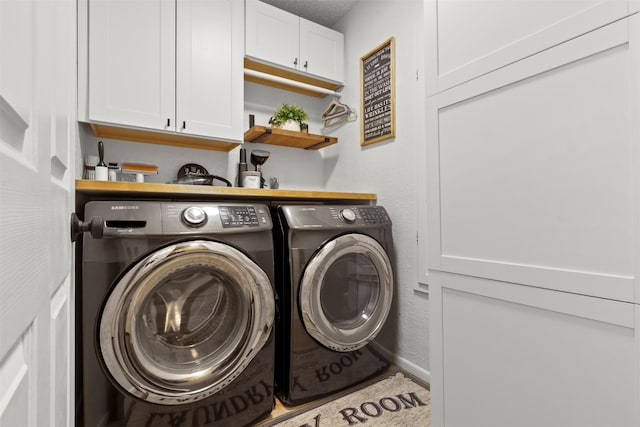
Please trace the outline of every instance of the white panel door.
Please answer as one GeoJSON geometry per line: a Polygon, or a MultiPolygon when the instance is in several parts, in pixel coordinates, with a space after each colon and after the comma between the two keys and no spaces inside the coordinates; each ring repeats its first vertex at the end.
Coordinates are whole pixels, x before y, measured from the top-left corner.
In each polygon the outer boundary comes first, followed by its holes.
{"type": "Polygon", "coordinates": [[[432,426],[514,427],[534,427],[637,426],[637,363],[635,305],[610,300],[462,276],[433,272],[430,286],[432,330],[432,426]]]}
{"type": "Polygon", "coordinates": [[[437,15],[437,72],[439,89],[443,90],[508,65],[624,17],[628,14],[628,0],[573,0],[551,1],[527,0],[497,1],[483,1],[437,0],[437,11],[432,12],[437,15]]]}
{"type": "Polygon", "coordinates": [[[244,2],[235,0],[194,0],[186,1],[178,0],[177,5],[177,59],[176,70],[177,131],[184,133],[241,141],[243,137],[243,72],[244,2]]]}
{"type": "Polygon", "coordinates": [[[344,38],[343,34],[300,17],[300,63],[299,70],[340,82],[344,81],[344,38]]]}
{"type": "Polygon", "coordinates": [[[175,130],[175,0],[89,0],[89,120],[162,130],[175,130]]]}
{"type": "Polygon", "coordinates": [[[76,2],[72,0],[47,1],[22,0],[0,2],[0,236],[0,384],[0,426],[73,426],[73,311],[72,248],[69,235],[69,217],[73,204],[75,147],[77,131],[75,110],[76,76],[76,2]]]}
{"type": "Polygon", "coordinates": [[[246,35],[245,54],[251,57],[283,66],[300,70],[299,45],[299,17],[259,1],[255,0],[246,0],[246,35]]]}
{"type": "MultiPolygon", "coordinates": [[[[431,21],[429,91],[427,98],[427,215],[432,364],[432,426],[456,426],[639,426],[639,399],[640,345],[638,306],[640,175],[639,54],[640,27],[637,14],[627,17],[627,1],[532,2],[524,0],[473,3],[444,0],[437,6],[437,19],[431,21]],[[479,34],[481,26],[491,26],[496,31],[479,34]],[[469,34],[453,31],[469,24],[469,34]]],[[[436,6],[427,2],[432,16],[436,6]]]]}
{"type": "Polygon", "coordinates": [[[634,192],[633,149],[629,109],[633,84],[629,66],[631,57],[627,22],[622,20],[432,97],[429,103],[430,122],[434,127],[428,153],[439,160],[430,171],[432,209],[429,213],[430,249],[430,268],[630,302],[634,301],[634,249],[633,226],[634,192]]]}

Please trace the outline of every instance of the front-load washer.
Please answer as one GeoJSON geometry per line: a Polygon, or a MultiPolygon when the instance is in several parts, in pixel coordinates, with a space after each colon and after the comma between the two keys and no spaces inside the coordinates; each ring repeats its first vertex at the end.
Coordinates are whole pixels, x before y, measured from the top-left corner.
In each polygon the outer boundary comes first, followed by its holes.
{"type": "Polygon", "coordinates": [[[84,215],[87,225],[82,241],[81,280],[78,286],[78,309],[77,342],[80,380],[77,387],[78,425],[90,427],[99,426],[248,426],[273,410],[274,338],[273,329],[275,307],[272,223],[268,207],[258,204],[151,201],[93,201],[85,204],[84,215]]]}
{"type": "Polygon", "coordinates": [[[279,207],[273,214],[276,258],[276,290],[279,296],[279,319],[276,325],[276,394],[286,405],[295,405],[352,386],[386,369],[389,364],[372,349],[370,343],[381,329],[390,311],[394,290],[394,276],[392,262],[392,237],[391,222],[385,208],[377,206],[296,205],[279,207]]]}

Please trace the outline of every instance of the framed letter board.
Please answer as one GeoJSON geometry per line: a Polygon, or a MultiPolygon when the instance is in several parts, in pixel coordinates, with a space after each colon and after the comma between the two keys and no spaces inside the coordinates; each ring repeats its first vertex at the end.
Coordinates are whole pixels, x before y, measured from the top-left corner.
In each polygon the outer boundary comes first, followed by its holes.
{"type": "Polygon", "coordinates": [[[361,145],[367,145],[395,137],[395,38],[392,37],[360,58],[361,87],[361,145]]]}

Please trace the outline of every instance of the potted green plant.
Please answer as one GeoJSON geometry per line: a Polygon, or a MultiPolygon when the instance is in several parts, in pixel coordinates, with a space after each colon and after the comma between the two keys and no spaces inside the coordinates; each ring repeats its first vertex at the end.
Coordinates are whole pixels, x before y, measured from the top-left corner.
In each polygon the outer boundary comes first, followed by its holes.
{"type": "Polygon", "coordinates": [[[306,122],[308,115],[302,108],[296,105],[290,105],[283,102],[282,106],[275,110],[274,114],[269,120],[269,124],[273,127],[289,130],[298,131],[302,129],[308,130],[308,125],[306,122]]]}

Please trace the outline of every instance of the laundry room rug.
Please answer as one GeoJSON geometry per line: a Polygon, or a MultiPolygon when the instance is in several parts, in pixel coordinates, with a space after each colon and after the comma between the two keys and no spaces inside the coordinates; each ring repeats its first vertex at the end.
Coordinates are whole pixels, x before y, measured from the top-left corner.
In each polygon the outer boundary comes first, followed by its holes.
{"type": "Polygon", "coordinates": [[[279,417],[266,425],[270,427],[327,427],[356,426],[360,425],[382,427],[430,427],[430,392],[426,389],[399,372],[366,387],[314,408],[306,410],[302,413],[292,412],[279,417]]]}

